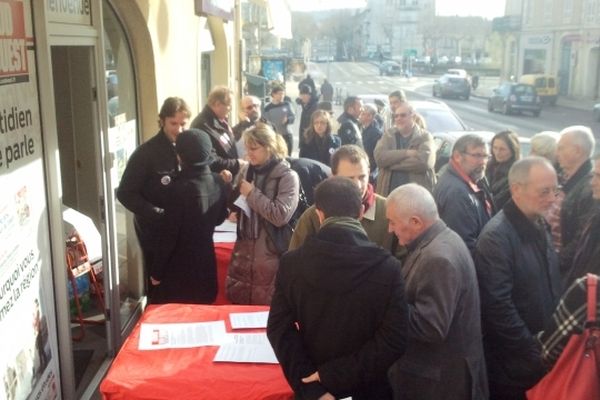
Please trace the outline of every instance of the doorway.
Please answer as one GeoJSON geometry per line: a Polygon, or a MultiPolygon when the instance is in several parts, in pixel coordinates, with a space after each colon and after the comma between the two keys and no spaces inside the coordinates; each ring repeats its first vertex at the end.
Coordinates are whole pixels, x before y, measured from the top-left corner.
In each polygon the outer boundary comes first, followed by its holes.
{"type": "MultiPolygon", "coordinates": [[[[76,231],[86,245],[91,270],[65,282],[68,288],[71,320],[71,337],[59,340],[71,340],[77,398],[84,392],[109,353],[108,327],[105,318],[106,304],[104,300],[103,279],[103,260],[107,260],[106,256],[104,211],[102,196],[104,186],[101,159],[101,140],[96,88],[95,48],[91,46],[51,46],[51,52],[60,170],[65,240],[76,231]],[[92,284],[96,277],[100,285],[92,284]],[[84,319],[83,324],[78,318],[84,319]]],[[[66,268],[75,266],[68,262],[66,268]]]]}

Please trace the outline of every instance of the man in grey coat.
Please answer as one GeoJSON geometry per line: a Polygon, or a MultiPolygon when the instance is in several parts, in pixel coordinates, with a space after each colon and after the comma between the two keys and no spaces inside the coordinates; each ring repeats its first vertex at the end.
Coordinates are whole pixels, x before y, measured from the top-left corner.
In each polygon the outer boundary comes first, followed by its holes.
{"type": "Polygon", "coordinates": [[[390,369],[389,376],[395,399],[404,400],[472,400],[487,399],[488,391],[480,322],[480,305],[476,274],[470,253],[462,239],[440,219],[433,196],[424,188],[416,184],[406,184],[395,189],[388,197],[386,215],[389,222],[389,230],[394,232],[400,244],[406,246],[408,253],[402,266],[402,274],[405,281],[405,297],[409,307],[408,341],[406,353],[390,369]]]}

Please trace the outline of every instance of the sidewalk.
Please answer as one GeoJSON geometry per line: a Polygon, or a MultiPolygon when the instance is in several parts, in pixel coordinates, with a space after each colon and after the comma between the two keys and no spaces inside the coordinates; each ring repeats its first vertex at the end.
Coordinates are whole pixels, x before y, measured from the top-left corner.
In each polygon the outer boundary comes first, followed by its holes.
{"type": "MultiPolygon", "coordinates": [[[[473,97],[486,99],[489,98],[494,88],[499,86],[501,82],[500,77],[480,77],[478,88],[470,93],[473,97]]],[[[587,111],[592,111],[594,104],[600,102],[588,99],[583,99],[565,96],[558,96],[557,103],[558,106],[587,111]]]]}

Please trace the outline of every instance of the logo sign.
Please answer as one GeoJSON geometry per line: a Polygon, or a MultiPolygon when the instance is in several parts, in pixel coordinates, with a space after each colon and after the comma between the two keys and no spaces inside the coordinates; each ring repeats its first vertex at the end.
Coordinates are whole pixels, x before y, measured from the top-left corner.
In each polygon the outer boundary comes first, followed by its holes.
{"type": "Polygon", "coordinates": [[[29,73],[27,59],[27,40],[25,32],[25,25],[23,3],[10,1],[0,1],[0,85],[10,84],[29,81],[29,73]]]}
{"type": "Polygon", "coordinates": [[[47,0],[48,19],[53,22],[82,25],[91,26],[91,4],[90,0],[47,0]]]}

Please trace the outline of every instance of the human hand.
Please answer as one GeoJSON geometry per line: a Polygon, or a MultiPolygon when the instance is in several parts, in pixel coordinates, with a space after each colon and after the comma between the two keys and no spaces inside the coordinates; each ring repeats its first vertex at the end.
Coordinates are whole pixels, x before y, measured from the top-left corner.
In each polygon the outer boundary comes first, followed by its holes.
{"type": "Polygon", "coordinates": [[[302,378],[302,382],[305,383],[320,382],[320,379],[318,371],[315,372],[309,376],[308,377],[302,378]]]}
{"type": "Polygon", "coordinates": [[[319,396],[319,400],[335,400],[335,397],[331,394],[328,392],[326,393],[320,397],[319,396]]]}
{"type": "Polygon", "coordinates": [[[160,285],[161,282],[160,281],[155,279],[152,277],[150,277],[151,284],[154,286],[156,286],[160,285]]]}
{"type": "Polygon", "coordinates": [[[245,112],[246,111],[242,111],[244,110],[240,111],[238,115],[239,119],[239,122],[246,121],[250,121],[248,117],[245,112]]]}
{"type": "Polygon", "coordinates": [[[237,212],[230,212],[230,213],[227,219],[231,222],[233,223],[237,223],[238,215],[237,217],[237,212]]]}
{"type": "Polygon", "coordinates": [[[254,188],[254,185],[244,179],[242,179],[242,180],[239,187],[240,193],[241,194],[247,197],[254,188]]]}
{"type": "Polygon", "coordinates": [[[226,184],[227,183],[231,183],[233,178],[232,173],[228,170],[223,170],[219,174],[226,184]]]}

